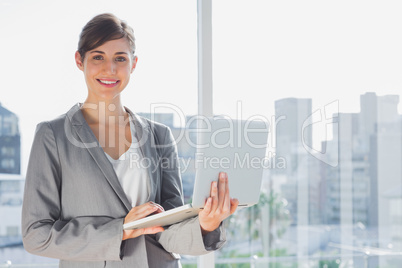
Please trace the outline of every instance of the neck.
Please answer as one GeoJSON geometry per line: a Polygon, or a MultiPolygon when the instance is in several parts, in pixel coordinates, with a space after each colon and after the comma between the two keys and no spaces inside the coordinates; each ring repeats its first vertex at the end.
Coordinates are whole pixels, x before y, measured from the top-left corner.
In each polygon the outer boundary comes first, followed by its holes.
{"type": "Polygon", "coordinates": [[[113,118],[113,122],[117,123],[122,120],[125,120],[128,116],[128,115],[123,106],[120,100],[120,98],[111,100],[99,100],[93,101],[87,98],[83,104],[81,110],[85,118],[89,124],[108,124],[113,118]]]}

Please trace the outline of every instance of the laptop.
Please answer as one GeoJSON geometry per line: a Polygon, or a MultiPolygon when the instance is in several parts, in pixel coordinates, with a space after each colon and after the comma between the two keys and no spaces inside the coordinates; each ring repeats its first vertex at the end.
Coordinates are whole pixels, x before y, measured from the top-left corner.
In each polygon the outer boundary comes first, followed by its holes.
{"type": "Polygon", "coordinates": [[[237,120],[231,119],[227,117],[218,117],[208,118],[199,116],[197,119],[197,140],[195,144],[191,141],[188,142],[197,148],[194,161],[196,173],[193,191],[192,203],[188,204],[156,214],[128,223],[124,224],[123,228],[126,230],[158,226],[167,226],[197,216],[199,212],[203,209],[206,199],[210,196],[210,189],[212,181],[218,181],[219,171],[228,173],[230,197],[239,199],[239,207],[249,207],[258,203],[259,199],[262,179],[264,169],[268,166],[266,154],[269,127],[269,123],[265,121],[237,120]]]}

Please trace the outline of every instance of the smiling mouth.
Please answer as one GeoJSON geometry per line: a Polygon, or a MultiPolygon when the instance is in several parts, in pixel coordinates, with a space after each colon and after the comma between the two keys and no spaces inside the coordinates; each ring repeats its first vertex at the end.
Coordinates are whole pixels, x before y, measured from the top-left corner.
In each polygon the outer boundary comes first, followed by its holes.
{"type": "Polygon", "coordinates": [[[118,83],[120,81],[118,80],[111,81],[109,80],[104,80],[98,79],[96,80],[102,84],[107,85],[114,85],[118,83]]]}

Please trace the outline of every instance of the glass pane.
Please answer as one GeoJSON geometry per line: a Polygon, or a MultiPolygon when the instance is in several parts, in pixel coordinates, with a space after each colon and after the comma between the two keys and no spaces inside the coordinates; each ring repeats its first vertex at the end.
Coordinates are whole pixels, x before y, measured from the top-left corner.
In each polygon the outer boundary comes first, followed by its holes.
{"type": "MultiPolygon", "coordinates": [[[[95,15],[106,12],[112,13],[128,22],[134,29],[136,40],[138,63],[130,82],[123,94],[124,105],[133,111],[170,126],[175,134],[183,129],[185,123],[182,119],[197,113],[197,17],[196,1],[181,0],[165,1],[161,0],[151,1],[100,1],[96,0],[84,1],[19,1],[0,0],[0,34],[2,38],[0,45],[0,54],[3,62],[0,66],[0,75],[2,82],[0,98],[2,106],[16,115],[11,121],[0,112],[0,152],[3,147],[2,133],[14,133],[23,146],[12,153],[10,142],[4,148],[4,152],[16,158],[15,162],[0,159],[0,165],[8,167],[21,163],[21,176],[13,179],[6,175],[0,179],[0,266],[7,261],[18,266],[51,263],[57,260],[34,256],[25,252],[22,247],[20,225],[21,203],[22,188],[15,192],[18,183],[24,180],[31,146],[36,125],[41,121],[50,120],[64,113],[78,102],[83,102],[88,94],[82,72],[75,66],[74,57],[82,27],[95,15]]],[[[187,202],[192,192],[193,169],[183,170],[184,190],[187,202]]],[[[191,149],[180,143],[179,153],[183,163],[191,158],[191,149]]],[[[197,259],[189,259],[187,263],[195,263],[197,259]]],[[[6,172],[0,166],[0,173],[6,172]]]]}
{"type": "Polygon", "coordinates": [[[338,1],[334,3],[319,1],[213,1],[213,45],[214,113],[245,119],[257,114],[264,116],[271,126],[268,150],[270,165],[264,177],[259,204],[236,212],[228,223],[228,243],[216,256],[217,267],[398,267],[402,260],[402,208],[402,172],[400,164],[402,154],[401,109],[399,98],[402,76],[402,37],[395,34],[402,20],[399,14],[400,4],[394,0],[382,4],[365,1],[338,1]]]}

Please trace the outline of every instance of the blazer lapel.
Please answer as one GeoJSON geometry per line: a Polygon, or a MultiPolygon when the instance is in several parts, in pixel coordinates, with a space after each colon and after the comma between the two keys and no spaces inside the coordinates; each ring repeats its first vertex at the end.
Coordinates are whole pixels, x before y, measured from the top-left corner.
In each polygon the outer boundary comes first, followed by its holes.
{"type": "Polygon", "coordinates": [[[115,172],[112,165],[107,158],[103,150],[88,124],[87,123],[80,109],[80,105],[76,104],[68,113],[70,120],[73,128],[83,143],[83,147],[87,149],[94,160],[103,173],[105,177],[114,191],[121,200],[124,205],[129,212],[132,207],[124,192],[123,188],[122,188],[115,172]]]}

